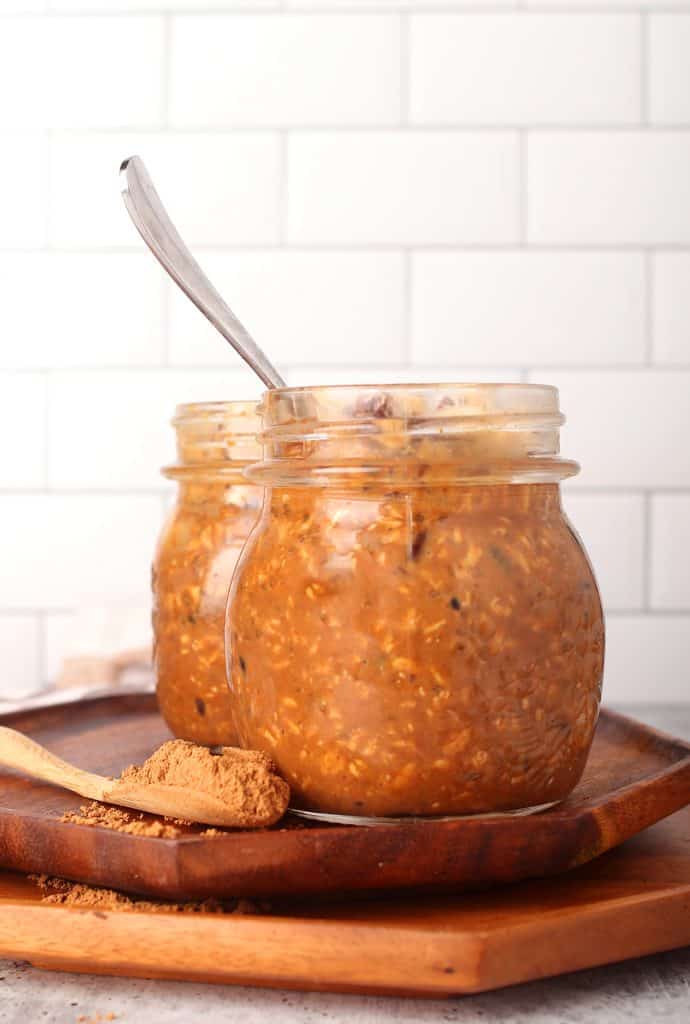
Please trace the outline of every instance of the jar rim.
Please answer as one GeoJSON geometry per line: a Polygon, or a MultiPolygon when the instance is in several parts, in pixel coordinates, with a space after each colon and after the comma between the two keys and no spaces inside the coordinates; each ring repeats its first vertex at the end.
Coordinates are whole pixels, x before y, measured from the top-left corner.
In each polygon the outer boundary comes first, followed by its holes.
{"type": "Polygon", "coordinates": [[[258,437],[261,427],[260,410],[256,401],[238,400],[223,401],[208,401],[178,404],[171,422],[177,434],[177,462],[162,469],[163,476],[176,479],[192,478],[196,475],[217,478],[235,475],[245,466],[260,456],[261,449],[258,437]]]}
{"type": "Polygon", "coordinates": [[[538,392],[558,392],[558,388],[554,385],[529,382],[484,382],[441,381],[437,382],[397,382],[391,383],[381,382],[342,384],[307,385],[293,386],[287,385],[264,392],[264,397],[269,394],[283,394],[293,392],[364,390],[397,391],[431,391],[441,389],[517,389],[538,392]]]}
{"type": "Polygon", "coordinates": [[[284,387],[264,392],[259,410],[263,420],[263,437],[288,425],[312,423],[316,425],[341,423],[364,424],[369,420],[393,419],[442,418],[456,420],[481,417],[486,420],[493,416],[549,416],[563,423],[559,407],[559,391],[554,385],[529,383],[428,382],[419,384],[397,383],[348,384],[284,387]]]}
{"type": "Polygon", "coordinates": [[[561,479],[577,471],[577,464],[559,458],[559,431],[564,419],[559,406],[559,390],[553,385],[525,383],[358,384],[274,389],[264,394],[261,409],[263,417],[263,459],[244,472],[254,482],[270,483],[278,481],[322,486],[329,481],[362,478],[383,480],[484,479],[521,481],[561,479]]]}
{"type": "Polygon", "coordinates": [[[173,426],[188,423],[196,419],[211,418],[215,415],[245,417],[259,420],[259,400],[213,400],[207,401],[184,403],[177,404],[171,422],[173,426]]]}

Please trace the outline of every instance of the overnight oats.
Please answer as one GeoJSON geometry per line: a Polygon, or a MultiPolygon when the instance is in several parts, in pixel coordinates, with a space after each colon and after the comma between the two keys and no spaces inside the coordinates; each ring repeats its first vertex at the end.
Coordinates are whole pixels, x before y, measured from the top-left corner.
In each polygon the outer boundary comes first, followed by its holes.
{"type": "Polygon", "coordinates": [[[208,745],[236,743],[231,701],[225,677],[224,640],[225,607],[230,580],[240,552],[256,520],[263,490],[248,484],[242,475],[243,468],[261,454],[256,438],[260,425],[254,402],[219,402],[178,406],[173,423],[176,429],[178,462],[162,472],[178,484],[177,502],[160,538],[152,570],[154,649],[158,702],[166,722],[177,737],[208,745]]]}
{"type": "Polygon", "coordinates": [[[561,417],[556,389],[532,385],[401,385],[278,390],[264,396],[264,459],[246,470],[249,479],[268,488],[261,516],[235,572],[228,607],[226,646],[237,730],[243,745],[269,753],[292,788],[294,805],[305,810],[356,816],[455,815],[523,811],[562,800],[580,780],[592,739],[600,702],[604,632],[599,594],[588,559],[561,506],[559,481],[577,472],[577,464],[558,458],[561,417]]]}

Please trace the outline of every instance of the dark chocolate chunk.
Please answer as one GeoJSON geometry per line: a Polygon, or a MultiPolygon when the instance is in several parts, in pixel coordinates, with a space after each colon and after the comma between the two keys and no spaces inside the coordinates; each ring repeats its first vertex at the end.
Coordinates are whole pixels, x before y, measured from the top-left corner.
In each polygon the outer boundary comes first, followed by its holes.
{"type": "Polygon", "coordinates": [[[415,534],[412,542],[411,553],[413,559],[417,560],[421,554],[427,538],[427,530],[422,530],[415,534]]]}

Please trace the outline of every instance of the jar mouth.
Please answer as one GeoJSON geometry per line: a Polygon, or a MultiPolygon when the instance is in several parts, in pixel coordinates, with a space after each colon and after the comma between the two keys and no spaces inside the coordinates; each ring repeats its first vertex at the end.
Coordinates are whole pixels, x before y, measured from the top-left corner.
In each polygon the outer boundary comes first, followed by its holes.
{"type": "Polygon", "coordinates": [[[171,422],[175,428],[203,424],[237,422],[237,433],[242,433],[242,427],[254,437],[256,433],[256,429],[260,424],[259,404],[258,400],[252,401],[229,401],[215,400],[190,403],[181,403],[176,406],[174,415],[171,422]]]}
{"type": "Polygon", "coordinates": [[[558,480],[577,472],[577,464],[558,459],[560,427],[565,420],[560,410],[558,390],[550,385],[441,383],[437,384],[346,385],[275,389],[262,397],[264,461],[249,467],[245,474],[255,482],[270,483],[275,481],[317,485],[362,475],[379,481],[446,480],[558,480]]]}
{"type": "Polygon", "coordinates": [[[426,384],[322,385],[313,387],[279,388],[264,393],[260,409],[263,418],[264,438],[269,437],[271,432],[291,425],[299,431],[308,431],[311,427],[324,428],[337,424],[363,430],[368,423],[391,419],[404,422],[410,430],[423,423],[437,421],[466,423],[469,428],[480,419],[489,423],[497,418],[505,422],[511,417],[549,417],[558,425],[564,422],[559,407],[558,389],[551,385],[512,383],[446,383],[426,384]]]}
{"type": "Polygon", "coordinates": [[[179,404],[171,421],[177,436],[177,462],[161,470],[164,476],[179,479],[202,471],[207,475],[226,475],[231,472],[237,472],[261,456],[261,448],[258,436],[262,425],[257,401],[205,401],[179,404]]]}
{"type": "Polygon", "coordinates": [[[289,386],[271,389],[263,394],[262,402],[268,397],[293,393],[324,392],[382,392],[427,392],[443,390],[453,391],[492,390],[496,391],[507,390],[549,393],[558,395],[558,388],[553,385],[524,382],[395,382],[397,383],[347,384],[336,384],[289,386]]]}

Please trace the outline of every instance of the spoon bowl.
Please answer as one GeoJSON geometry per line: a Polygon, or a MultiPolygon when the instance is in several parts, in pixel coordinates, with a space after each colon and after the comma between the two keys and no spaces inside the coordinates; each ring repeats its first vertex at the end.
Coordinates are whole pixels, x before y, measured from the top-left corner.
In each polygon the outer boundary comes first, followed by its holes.
{"type": "Polygon", "coordinates": [[[54,784],[88,799],[165,817],[225,827],[248,828],[267,827],[279,819],[287,808],[289,791],[286,783],[280,781],[284,791],[284,807],[274,805],[268,813],[257,804],[239,808],[231,807],[216,797],[189,787],[160,784],[135,784],[127,780],[116,780],[88,772],[68,763],[18,731],[0,726],[0,766],[21,771],[35,779],[54,784]]]}

